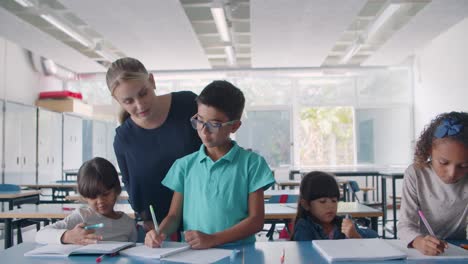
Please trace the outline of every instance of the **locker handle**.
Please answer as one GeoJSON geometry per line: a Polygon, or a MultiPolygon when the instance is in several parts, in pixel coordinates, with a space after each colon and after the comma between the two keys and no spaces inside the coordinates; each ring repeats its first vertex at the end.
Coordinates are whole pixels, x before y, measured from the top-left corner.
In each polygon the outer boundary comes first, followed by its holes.
{"type": "Polygon", "coordinates": [[[24,155],[23,160],[23,164],[26,164],[26,157],[24,155]]]}
{"type": "Polygon", "coordinates": [[[49,157],[47,155],[46,163],[49,164],[49,157]]]}
{"type": "Polygon", "coordinates": [[[17,157],[17,165],[19,165],[19,157],[17,157]]]}

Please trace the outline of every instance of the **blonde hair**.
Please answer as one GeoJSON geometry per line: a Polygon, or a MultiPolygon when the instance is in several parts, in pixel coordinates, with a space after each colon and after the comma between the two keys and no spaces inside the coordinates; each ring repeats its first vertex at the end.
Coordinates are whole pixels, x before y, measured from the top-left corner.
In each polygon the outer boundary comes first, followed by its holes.
{"type": "MultiPolygon", "coordinates": [[[[147,70],[143,64],[138,60],[134,58],[127,57],[116,60],[112,63],[108,70],[106,74],[106,81],[108,88],[112,96],[115,90],[122,82],[135,80],[144,81],[148,80],[149,74],[147,70]]],[[[123,109],[119,115],[119,122],[122,123],[131,115],[123,109]]]]}

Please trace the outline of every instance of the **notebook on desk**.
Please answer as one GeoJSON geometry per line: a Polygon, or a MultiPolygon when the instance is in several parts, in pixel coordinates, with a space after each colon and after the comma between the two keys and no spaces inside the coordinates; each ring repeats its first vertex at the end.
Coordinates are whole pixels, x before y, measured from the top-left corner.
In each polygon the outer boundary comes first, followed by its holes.
{"type": "Polygon", "coordinates": [[[376,261],[381,260],[404,259],[408,256],[406,253],[392,246],[382,239],[345,239],[341,240],[316,240],[312,241],[313,245],[317,250],[328,262],[349,261],[376,261]]]}
{"type": "Polygon", "coordinates": [[[193,263],[213,263],[221,260],[225,258],[229,258],[233,252],[233,250],[221,249],[214,248],[201,250],[197,250],[191,249],[187,243],[173,242],[165,241],[162,248],[152,248],[142,245],[120,251],[120,255],[131,257],[136,257],[150,259],[157,259],[170,262],[193,263]]]}
{"type": "Polygon", "coordinates": [[[416,249],[412,248],[408,248],[401,240],[387,240],[388,243],[398,249],[406,253],[408,260],[417,260],[436,259],[440,260],[445,259],[468,259],[468,251],[458,246],[452,244],[448,244],[448,248],[442,254],[435,256],[428,256],[423,254],[416,249]]]}
{"type": "Polygon", "coordinates": [[[35,249],[25,253],[24,256],[29,256],[31,257],[36,256],[59,257],[67,257],[71,255],[78,254],[111,254],[119,251],[128,247],[134,246],[136,244],[132,242],[116,242],[106,241],[104,242],[100,242],[96,244],[90,244],[85,246],[81,245],[67,244],[50,244],[43,246],[39,247],[35,249]]]}

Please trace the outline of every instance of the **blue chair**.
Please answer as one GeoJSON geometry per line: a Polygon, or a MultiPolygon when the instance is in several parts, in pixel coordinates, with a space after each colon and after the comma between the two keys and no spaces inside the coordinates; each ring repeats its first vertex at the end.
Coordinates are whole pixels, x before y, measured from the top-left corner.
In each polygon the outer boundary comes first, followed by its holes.
{"type": "Polygon", "coordinates": [[[20,192],[21,189],[20,186],[12,184],[0,184],[0,193],[15,193],[20,192]]]}
{"type": "MultiPolygon", "coordinates": [[[[286,195],[273,195],[265,202],[268,203],[297,203],[299,198],[299,195],[290,195],[284,194],[286,195]]],[[[268,240],[272,241],[273,239],[273,235],[276,229],[276,224],[279,223],[284,223],[285,226],[288,232],[290,233],[288,222],[284,221],[280,221],[272,220],[274,221],[269,221],[267,222],[272,224],[266,235],[268,238],[268,240]]]]}

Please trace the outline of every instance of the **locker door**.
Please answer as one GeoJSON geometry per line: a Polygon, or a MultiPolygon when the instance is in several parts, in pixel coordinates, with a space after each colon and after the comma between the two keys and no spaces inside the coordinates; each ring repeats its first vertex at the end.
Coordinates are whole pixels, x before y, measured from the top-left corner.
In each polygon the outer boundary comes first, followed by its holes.
{"type": "Polygon", "coordinates": [[[50,168],[50,159],[51,159],[49,155],[51,146],[50,134],[51,120],[51,112],[43,109],[39,109],[38,112],[38,183],[42,184],[46,184],[52,182],[52,175],[49,174],[50,168]]]}
{"type": "Polygon", "coordinates": [[[7,102],[5,106],[5,162],[5,172],[4,183],[11,184],[21,184],[21,172],[20,155],[21,157],[20,148],[20,135],[21,135],[19,119],[19,105],[7,102]]]}
{"type": "Polygon", "coordinates": [[[37,182],[36,179],[37,147],[37,108],[30,106],[21,106],[20,118],[21,130],[20,137],[21,135],[21,151],[20,149],[21,157],[21,161],[20,159],[22,176],[21,180],[22,184],[34,184],[37,182]]]}
{"type": "Polygon", "coordinates": [[[82,145],[82,119],[78,117],[70,115],[64,115],[64,119],[63,150],[63,170],[77,170],[81,166],[82,160],[82,154],[83,150],[82,145]]]}
{"type": "Polygon", "coordinates": [[[51,175],[54,175],[52,181],[61,180],[62,178],[62,146],[63,142],[62,139],[63,135],[62,129],[63,127],[62,114],[58,113],[52,112],[51,119],[51,134],[50,141],[51,141],[49,165],[50,165],[51,175]]]}
{"type": "Polygon", "coordinates": [[[45,184],[59,180],[61,180],[62,170],[61,172],[62,128],[62,117],[60,113],[53,112],[41,109],[39,111],[38,132],[38,183],[45,184]]]}
{"type": "MultiPolygon", "coordinates": [[[[0,100],[0,150],[3,150],[3,128],[4,110],[3,112],[4,101],[0,100]]],[[[3,151],[0,151],[0,164],[3,160],[3,151]]],[[[1,178],[0,181],[0,183],[3,183],[4,178],[1,178]]],[[[0,175],[2,172],[3,171],[0,171],[0,175]]],[[[0,169],[3,170],[3,169],[4,168],[0,169]]]]}

